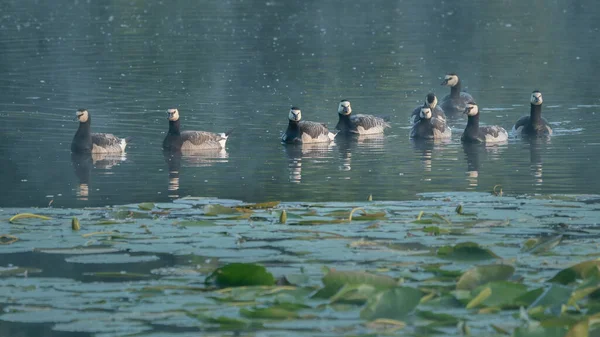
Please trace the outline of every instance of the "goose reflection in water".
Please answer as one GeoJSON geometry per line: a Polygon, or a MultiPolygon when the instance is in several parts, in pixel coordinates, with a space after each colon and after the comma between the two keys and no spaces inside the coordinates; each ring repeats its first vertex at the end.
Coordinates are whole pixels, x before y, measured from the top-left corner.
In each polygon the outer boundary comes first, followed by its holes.
{"type": "Polygon", "coordinates": [[[175,198],[179,198],[180,181],[179,176],[182,164],[182,161],[185,167],[209,167],[219,163],[227,163],[229,155],[225,149],[208,149],[206,150],[193,150],[171,151],[163,151],[163,155],[168,168],[169,186],[168,184],[169,197],[175,198]]]}
{"type": "Polygon", "coordinates": [[[288,159],[289,181],[293,183],[301,183],[302,177],[302,169],[303,159],[306,163],[306,159],[314,159],[314,162],[318,164],[320,161],[317,159],[325,159],[330,158],[331,151],[335,144],[334,141],[330,143],[314,143],[292,144],[284,144],[283,147],[286,155],[288,159]]]}
{"type": "Polygon", "coordinates": [[[467,190],[476,189],[478,186],[478,181],[480,169],[480,157],[483,151],[488,156],[487,161],[490,162],[501,160],[501,156],[506,148],[507,142],[488,144],[469,143],[463,142],[462,144],[467,164],[467,168],[466,177],[468,185],[467,186],[467,190]]]}
{"type": "Polygon", "coordinates": [[[543,145],[551,143],[549,138],[532,138],[528,139],[530,155],[530,168],[533,178],[533,185],[540,188],[543,184],[543,169],[542,156],[541,156],[543,145]]]}
{"type": "Polygon", "coordinates": [[[89,196],[91,179],[91,173],[93,168],[104,170],[110,170],[115,166],[122,162],[126,161],[125,153],[116,154],[96,153],[71,153],[71,163],[79,183],[76,192],[77,199],[82,200],[88,200],[89,196]]]}
{"type": "MultiPolygon", "coordinates": [[[[450,139],[409,139],[415,151],[419,156],[421,160],[423,167],[422,172],[431,172],[433,167],[432,163],[434,151],[442,151],[445,145],[450,143],[450,139]]],[[[424,176],[421,180],[427,181],[431,181],[431,176],[424,176]]]]}
{"type": "Polygon", "coordinates": [[[352,134],[348,135],[340,133],[336,136],[335,140],[339,150],[341,163],[339,167],[339,171],[351,171],[352,167],[351,164],[353,152],[357,149],[380,150],[384,149],[384,134],[356,135],[352,134]]]}
{"type": "Polygon", "coordinates": [[[462,145],[465,156],[467,163],[466,179],[467,181],[467,189],[471,190],[476,189],[478,185],[478,181],[480,166],[480,151],[482,151],[483,145],[474,143],[463,142],[462,145]]]}

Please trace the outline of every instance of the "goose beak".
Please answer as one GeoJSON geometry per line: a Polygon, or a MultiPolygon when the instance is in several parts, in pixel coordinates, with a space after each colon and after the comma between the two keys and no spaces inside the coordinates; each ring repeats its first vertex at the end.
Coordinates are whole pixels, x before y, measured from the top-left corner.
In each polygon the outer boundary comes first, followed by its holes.
{"type": "Polygon", "coordinates": [[[76,116],[73,120],[73,121],[78,122],[79,121],[79,117],[81,116],[76,116]]]}
{"type": "Polygon", "coordinates": [[[441,84],[442,85],[447,85],[448,81],[448,79],[444,79],[441,84]]]}

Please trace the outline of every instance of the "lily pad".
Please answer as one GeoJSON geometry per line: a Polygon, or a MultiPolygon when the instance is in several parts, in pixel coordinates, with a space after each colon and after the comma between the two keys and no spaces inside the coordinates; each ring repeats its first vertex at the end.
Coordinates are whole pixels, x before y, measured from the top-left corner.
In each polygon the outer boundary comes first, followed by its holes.
{"type": "Polygon", "coordinates": [[[260,265],[248,263],[232,263],[215,270],[206,280],[206,282],[215,282],[220,287],[235,287],[246,286],[269,285],[275,285],[275,279],[273,275],[267,271],[265,267],[260,265]]]}
{"type": "Polygon", "coordinates": [[[347,285],[369,285],[377,289],[388,289],[397,286],[398,282],[394,279],[388,276],[378,275],[364,272],[350,271],[340,271],[329,269],[327,273],[322,280],[325,287],[318,291],[314,296],[320,298],[329,298],[335,295],[343,287],[347,285]]]}
{"type": "Polygon", "coordinates": [[[360,314],[361,318],[369,320],[382,319],[382,318],[400,320],[406,317],[409,313],[413,312],[418,305],[423,294],[420,290],[409,287],[396,287],[381,292],[372,298],[366,305],[360,314]]]}
{"type": "Polygon", "coordinates": [[[465,243],[460,243],[454,246],[445,246],[438,248],[437,255],[442,258],[456,260],[469,260],[467,261],[482,260],[495,259],[500,258],[490,250],[485,248],[480,247],[477,243],[471,242],[463,242],[465,243]]]}
{"type": "Polygon", "coordinates": [[[585,278],[592,275],[597,274],[600,267],[600,259],[595,259],[582,262],[570,267],[563,270],[556,274],[549,282],[564,284],[569,284],[577,280],[585,278]]]}
{"type": "Polygon", "coordinates": [[[507,280],[513,275],[515,268],[509,265],[495,264],[491,265],[481,265],[467,271],[461,276],[456,285],[456,289],[461,290],[472,290],[479,286],[490,282],[507,280]]]}

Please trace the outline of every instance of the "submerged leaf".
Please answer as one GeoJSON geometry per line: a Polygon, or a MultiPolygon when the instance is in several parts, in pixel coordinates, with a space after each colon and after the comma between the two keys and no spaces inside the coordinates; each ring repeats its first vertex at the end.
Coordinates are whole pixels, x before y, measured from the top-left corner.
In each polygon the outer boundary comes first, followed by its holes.
{"type": "Polygon", "coordinates": [[[206,279],[206,283],[214,281],[219,287],[237,287],[242,286],[271,285],[275,285],[275,279],[272,274],[268,272],[264,266],[248,263],[232,263],[217,269],[206,279]]]}
{"type": "Polygon", "coordinates": [[[460,243],[453,246],[445,246],[438,248],[437,255],[442,258],[458,260],[478,260],[495,259],[499,257],[490,250],[480,247],[477,243],[471,242],[463,242],[465,243],[460,243]]]}
{"type": "Polygon", "coordinates": [[[384,318],[387,319],[394,319],[399,320],[405,317],[415,309],[419,303],[423,293],[419,290],[411,287],[396,287],[384,291],[371,298],[365,307],[360,313],[360,317],[364,319],[371,320],[384,318]]]}
{"type": "Polygon", "coordinates": [[[456,285],[456,290],[471,290],[481,285],[494,281],[501,281],[509,279],[513,275],[515,268],[509,265],[495,264],[491,265],[483,265],[470,269],[461,276],[456,285]]]}

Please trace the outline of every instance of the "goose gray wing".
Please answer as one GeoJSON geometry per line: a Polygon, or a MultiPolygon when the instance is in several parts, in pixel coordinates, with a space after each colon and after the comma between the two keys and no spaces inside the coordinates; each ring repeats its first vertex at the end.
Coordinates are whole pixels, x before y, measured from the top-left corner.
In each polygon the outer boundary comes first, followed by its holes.
{"type": "Polygon", "coordinates": [[[420,118],[420,112],[422,107],[420,106],[416,108],[415,108],[411,114],[410,119],[409,117],[409,122],[411,125],[417,122],[420,118]]]}
{"type": "Polygon", "coordinates": [[[120,146],[121,142],[120,138],[113,135],[114,134],[102,133],[92,133],[91,135],[92,139],[92,143],[95,145],[105,148],[116,146],[120,146]]]}
{"type": "Polygon", "coordinates": [[[444,132],[445,132],[448,127],[444,119],[436,118],[438,117],[433,117],[431,120],[431,122],[434,128],[435,129],[443,133],[444,132]]]}
{"type": "Polygon", "coordinates": [[[318,137],[323,135],[328,136],[329,132],[328,128],[323,124],[315,122],[309,121],[300,121],[299,124],[300,130],[304,133],[308,135],[312,138],[318,138],[318,137]]]}
{"type": "Polygon", "coordinates": [[[223,134],[219,134],[210,132],[202,131],[185,131],[181,133],[181,138],[183,142],[188,142],[195,146],[199,146],[213,144],[217,144],[221,141],[226,139],[223,134]]]}
{"type": "Polygon", "coordinates": [[[362,129],[368,130],[372,128],[378,128],[383,129],[391,126],[383,118],[370,115],[356,114],[351,117],[353,122],[357,127],[360,126],[364,128],[362,129]]]}
{"type": "Polygon", "coordinates": [[[513,132],[517,131],[517,132],[521,130],[521,128],[522,128],[529,123],[530,116],[524,116],[520,118],[519,118],[513,127],[513,132]]]}

